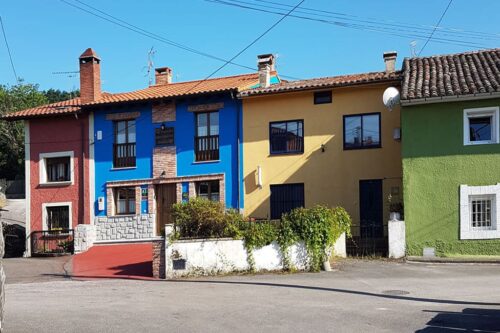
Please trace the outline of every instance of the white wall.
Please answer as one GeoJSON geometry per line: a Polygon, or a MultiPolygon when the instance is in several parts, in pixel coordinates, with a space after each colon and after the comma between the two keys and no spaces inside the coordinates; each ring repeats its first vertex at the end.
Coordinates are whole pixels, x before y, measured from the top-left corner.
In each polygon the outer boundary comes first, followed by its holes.
{"type": "MultiPolygon", "coordinates": [[[[170,278],[199,275],[211,275],[242,271],[246,271],[250,269],[248,261],[248,257],[243,240],[225,239],[203,239],[170,241],[168,235],[170,233],[169,226],[166,227],[165,262],[166,278],[170,278]],[[174,269],[174,260],[176,263],[185,262],[185,269],[174,269]]],[[[254,267],[256,271],[274,271],[283,269],[283,258],[278,244],[274,242],[271,244],[252,251],[254,263],[254,267]]],[[[306,270],[309,266],[309,258],[305,247],[301,242],[293,245],[288,249],[290,261],[294,268],[301,270],[306,270]]],[[[345,234],[343,234],[335,244],[333,254],[337,256],[345,256],[345,234]]]]}

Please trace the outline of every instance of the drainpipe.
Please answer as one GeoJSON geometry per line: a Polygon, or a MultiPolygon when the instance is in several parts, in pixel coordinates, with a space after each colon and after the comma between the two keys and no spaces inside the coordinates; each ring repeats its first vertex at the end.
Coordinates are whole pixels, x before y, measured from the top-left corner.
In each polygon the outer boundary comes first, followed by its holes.
{"type": "Polygon", "coordinates": [[[241,175],[240,168],[241,166],[240,151],[241,134],[240,129],[240,113],[241,109],[237,98],[234,94],[234,91],[231,91],[231,98],[235,101],[236,105],[237,113],[237,122],[236,126],[237,130],[237,168],[238,180],[237,189],[238,193],[237,198],[237,209],[240,210],[241,208],[240,202],[241,202],[240,194],[241,180],[241,175]]]}
{"type": "Polygon", "coordinates": [[[81,146],[82,154],[81,163],[80,188],[79,213],[78,224],[84,224],[84,220],[85,198],[85,187],[84,189],[85,183],[85,126],[83,119],[84,120],[82,117],[81,122],[81,146]]]}

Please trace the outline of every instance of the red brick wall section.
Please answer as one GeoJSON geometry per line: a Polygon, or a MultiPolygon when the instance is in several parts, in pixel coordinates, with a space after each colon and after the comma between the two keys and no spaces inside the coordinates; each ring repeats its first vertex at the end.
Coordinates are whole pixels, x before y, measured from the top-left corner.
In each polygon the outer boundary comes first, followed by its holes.
{"type": "Polygon", "coordinates": [[[136,186],[135,189],[135,202],[136,210],[135,208],[136,214],[137,215],[141,215],[141,203],[142,199],[141,192],[141,188],[140,186],[136,186]]]}
{"type": "Polygon", "coordinates": [[[165,170],[165,175],[161,176],[166,178],[176,177],[177,172],[176,165],[176,150],[175,146],[170,146],[166,147],[155,147],[153,153],[153,178],[159,178],[165,170]]]}
{"type": "Polygon", "coordinates": [[[151,214],[156,213],[155,193],[155,186],[151,184],[149,185],[148,186],[148,212],[151,214]]]}
{"type": "Polygon", "coordinates": [[[194,198],[196,197],[196,193],[195,184],[194,182],[189,182],[188,190],[189,194],[189,198],[192,199],[190,198],[194,198]]]}
{"type": "Polygon", "coordinates": [[[153,241],[153,252],[152,259],[153,273],[153,277],[159,279],[165,279],[165,241],[166,240],[162,239],[161,240],[153,241]]]}
{"type": "Polygon", "coordinates": [[[176,120],[175,109],[175,104],[172,102],[163,102],[161,103],[157,103],[153,104],[152,109],[152,122],[155,123],[161,123],[170,121],[174,121],[176,120]]]}
{"type": "Polygon", "coordinates": [[[106,191],[107,193],[106,192],[107,204],[106,202],[107,215],[108,217],[116,215],[114,213],[114,192],[113,188],[109,188],[109,186],[106,191]]]}
{"type": "Polygon", "coordinates": [[[85,103],[97,100],[101,97],[100,67],[100,64],[95,61],[91,61],[80,64],[80,91],[81,99],[82,103],[85,103]]]}
{"type": "Polygon", "coordinates": [[[182,201],[182,183],[176,183],[176,201],[177,203],[181,203],[182,201]]]}
{"type": "Polygon", "coordinates": [[[31,231],[38,231],[43,229],[43,212],[42,203],[71,202],[72,206],[72,228],[81,223],[90,224],[90,215],[88,143],[88,117],[81,115],[77,118],[73,116],[59,116],[55,118],[33,119],[29,121],[30,139],[30,189],[31,193],[30,202],[30,217],[31,231]],[[44,186],[40,184],[40,169],[41,165],[40,154],[45,153],[65,152],[66,151],[73,151],[73,184],[61,186],[44,186]],[[84,157],[84,184],[83,197],[81,197],[82,169],[82,161],[84,157]],[[82,148],[84,153],[82,157],[82,148]]]}

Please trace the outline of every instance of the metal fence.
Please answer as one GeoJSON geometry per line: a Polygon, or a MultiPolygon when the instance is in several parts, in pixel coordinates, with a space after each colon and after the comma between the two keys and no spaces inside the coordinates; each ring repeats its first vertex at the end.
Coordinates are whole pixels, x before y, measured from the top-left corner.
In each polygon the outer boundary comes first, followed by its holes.
{"type": "Polygon", "coordinates": [[[351,229],[352,237],[347,239],[346,248],[347,254],[350,256],[358,256],[362,257],[371,256],[387,256],[388,252],[388,239],[385,235],[385,226],[379,223],[362,223],[364,224],[352,226],[351,229]]]}
{"type": "Polygon", "coordinates": [[[61,229],[63,230],[39,231],[32,232],[30,236],[31,240],[31,252],[32,256],[45,256],[65,254],[72,254],[74,251],[74,229],[61,229]]]}

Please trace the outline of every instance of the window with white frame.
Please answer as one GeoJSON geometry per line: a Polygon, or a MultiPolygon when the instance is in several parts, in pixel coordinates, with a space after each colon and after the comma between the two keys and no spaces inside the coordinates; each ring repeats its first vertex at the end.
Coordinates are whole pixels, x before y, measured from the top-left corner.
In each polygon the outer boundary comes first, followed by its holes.
{"type": "Polygon", "coordinates": [[[65,152],[43,153],[39,155],[40,165],[40,184],[50,184],[52,185],[74,183],[74,165],[73,158],[74,154],[73,151],[67,151],[65,152]]]}
{"type": "Polygon", "coordinates": [[[485,239],[500,238],[500,226],[499,219],[500,215],[498,210],[499,206],[498,201],[500,198],[500,184],[489,186],[474,186],[460,185],[460,239],[485,239]]]}
{"type": "Polygon", "coordinates": [[[464,109],[464,145],[487,144],[499,143],[499,107],[487,107],[483,108],[464,109]]]}
{"type": "Polygon", "coordinates": [[[42,205],[43,211],[43,229],[50,231],[61,231],[71,229],[72,223],[72,208],[71,210],[72,205],[71,202],[59,202],[57,203],[45,203],[42,205]]]}

